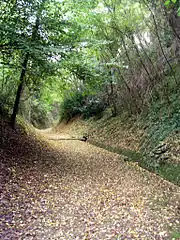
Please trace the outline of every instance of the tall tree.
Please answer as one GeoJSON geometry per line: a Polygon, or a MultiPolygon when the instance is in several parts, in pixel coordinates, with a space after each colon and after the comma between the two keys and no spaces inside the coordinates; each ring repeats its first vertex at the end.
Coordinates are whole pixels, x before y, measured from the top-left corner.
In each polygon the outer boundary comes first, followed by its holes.
{"type": "Polygon", "coordinates": [[[37,1],[31,1],[23,0],[21,1],[11,2],[11,4],[5,2],[2,6],[1,10],[3,14],[1,21],[3,26],[0,30],[2,37],[0,44],[2,51],[12,54],[13,51],[19,60],[19,66],[20,74],[16,96],[11,119],[12,119],[12,125],[14,128],[22,92],[25,82],[28,84],[28,82],[31,78],[32,72],[40,69],[41,78],[45,74],[54,74],[57,69],[58,62],[63,60],[74,47],[74,43],[78,38],[78,26],[74,27],[74,23],[70,21],[71,16],[67,14],[67,9],[62,2],[45,0],[37,1]],[[11,16],[7,13],[11,12],[11,16]]]}

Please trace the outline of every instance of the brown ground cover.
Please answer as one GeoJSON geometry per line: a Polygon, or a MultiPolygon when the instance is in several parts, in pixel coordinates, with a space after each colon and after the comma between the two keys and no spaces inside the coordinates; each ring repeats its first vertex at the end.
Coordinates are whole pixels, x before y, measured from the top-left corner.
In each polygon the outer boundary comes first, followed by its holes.
{"type": "Polygon", "coordinates": [[[48,139],[68,138],[68,136],[53,134],[47,131],[42,131],[38,132],[39,140],[33,135],[27,135],[18,130],[14,131],[9,128],[7,123],[1,120],[0,153],[1,179],[0,218],[0,239],[4,240],[15,239],[38,239],[68,240],[75,239],[93,240],[104,239],[146,239],[165,240],[173,239],[173,234],[180,232],[180,188],[164,180],[159,177],[140,168],[137,164],[124,162],[122,158],[118,155],[91,145],[86,142],[66,140],[53,141],[48,139]]]}

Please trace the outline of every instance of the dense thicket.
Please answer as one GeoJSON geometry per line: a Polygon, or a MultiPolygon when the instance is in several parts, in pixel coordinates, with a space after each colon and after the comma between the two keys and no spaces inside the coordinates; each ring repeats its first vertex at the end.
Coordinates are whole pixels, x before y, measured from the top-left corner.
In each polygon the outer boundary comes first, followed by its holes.
{"type": "Polygon", "coordinates": [[[108,0],[86,1],[76,0],[72,1],[44,0],[35,1],[25,0],[0,1],[0,92],[0,112],[7,112],[12,115],[12,125],[14,126],[17,111],[27,120],[37,126],[44,127],[54,119],[63,118],[68,120],[76,115],[82,115],[87,118],[96,115],[100,116],[105,109],[110,109],[111,115],[124,114],[130,116],[135,114],[146,113],[154,108],[161,116],[161,105],[166,106],[166,114],[173,115],[177,119],[179,115],[179,82],[180,33],[179,0],[155,1],[140,0],[126,1],[108,0]]]}

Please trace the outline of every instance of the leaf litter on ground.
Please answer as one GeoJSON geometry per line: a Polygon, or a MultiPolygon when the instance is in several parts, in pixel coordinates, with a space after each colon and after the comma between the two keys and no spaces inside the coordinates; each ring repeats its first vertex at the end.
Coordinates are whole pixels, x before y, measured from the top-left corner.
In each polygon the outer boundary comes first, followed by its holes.
{"type": "Polygon", "coordinates": [[[0,239],[4,240],[15,239],[39,239],[65,240],[78,239],[82,240],[111,239],[148,239],[167,240],[171,239],[171,232],[180,232],[180,188],[143,169],[136,165],[123,161],[119,155],[107,151],[83,142],[77,141],[49,141],[46,139],[64,137],[45,131],[41,131],[41,137],[26,135],[17,131],[10,130],[7,124],[1,121],[1,126],[3,125],[3,134],[1,134],[1,145],[0,149],[1,163],[1,172],[0,225],[0,239]]]}

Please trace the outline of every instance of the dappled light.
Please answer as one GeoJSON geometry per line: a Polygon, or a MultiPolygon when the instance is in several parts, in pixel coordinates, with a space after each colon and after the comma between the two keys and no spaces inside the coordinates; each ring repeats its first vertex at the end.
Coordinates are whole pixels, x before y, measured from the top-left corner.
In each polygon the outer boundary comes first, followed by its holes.
{"type": "Polygon", "coordinates": [[[153,240],[180,240],[180,0],[174,0],[51,0],[0,0],[0,239],[5,240],[62,240],[128,240],[138,239],[153,240]]]}

